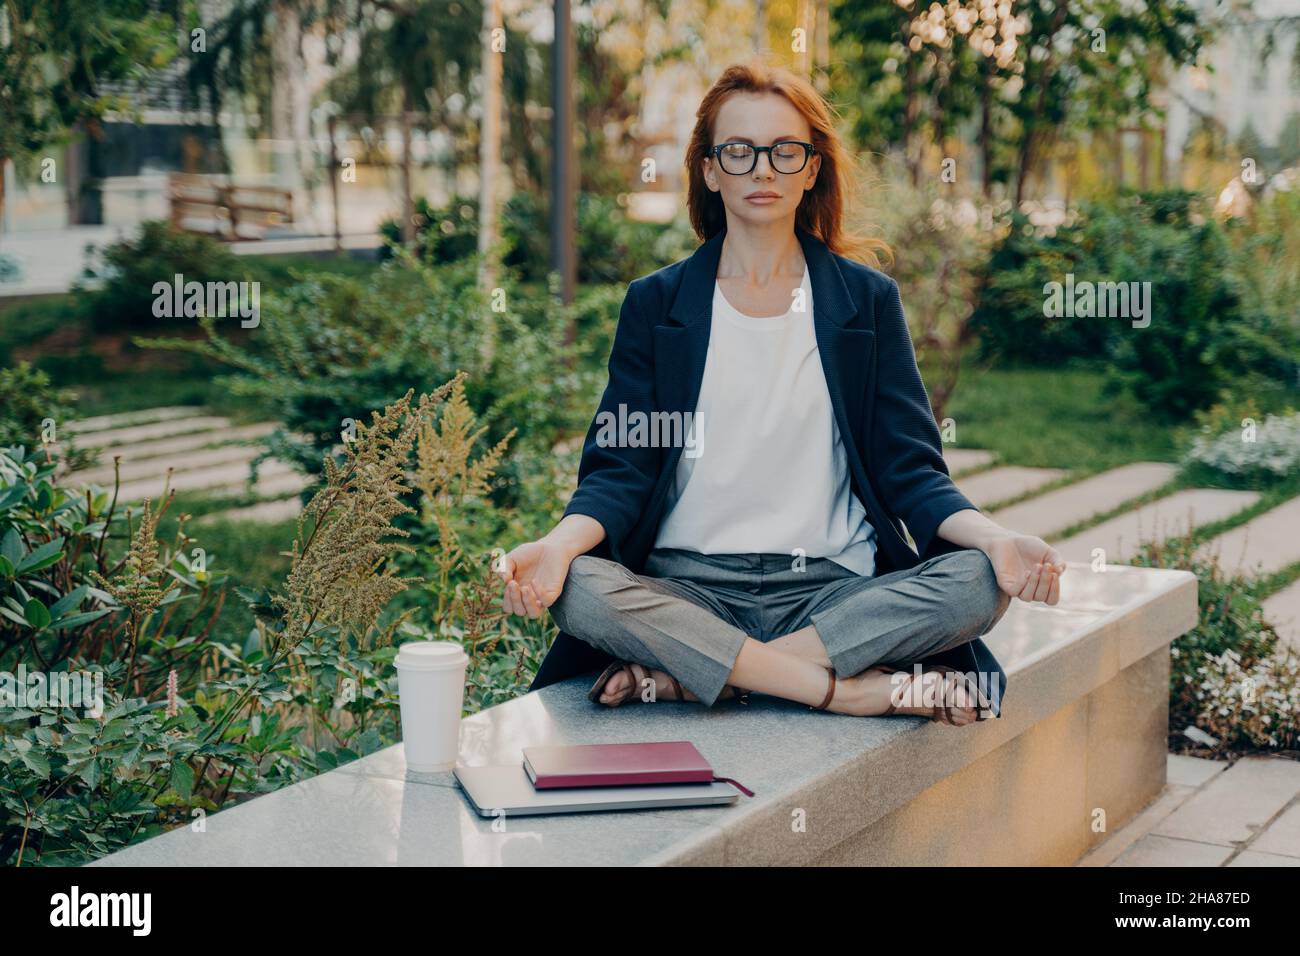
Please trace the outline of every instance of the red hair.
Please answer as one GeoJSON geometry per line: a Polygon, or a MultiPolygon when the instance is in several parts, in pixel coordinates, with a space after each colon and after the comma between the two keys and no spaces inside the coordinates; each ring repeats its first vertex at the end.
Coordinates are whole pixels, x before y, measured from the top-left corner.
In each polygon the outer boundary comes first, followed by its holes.
{"type": "Polygon", "coordinates": [[[805,118],[811,130],[811,139],[822,161],[815,185],[804,193],[796,213],[796,225],[822,240],[832,251],[879,268],[881,255],[889,256],[889,247],[883,240],[850,233],[844,227],[844,207],[854,185],[849,155],[834,125],[834,112],[825,99],[806,79],[782,67],[755,61],[728,66],[703,98],[687,149],[685,162],[688,178],[688,208],[691,225],[701,241],[706,241],[726,228],[725,210],[720,195],[706,187],[702,161],[711,155],[714,122],[724,100],[734,92],[775,93],[786,98],[805,118]]]}

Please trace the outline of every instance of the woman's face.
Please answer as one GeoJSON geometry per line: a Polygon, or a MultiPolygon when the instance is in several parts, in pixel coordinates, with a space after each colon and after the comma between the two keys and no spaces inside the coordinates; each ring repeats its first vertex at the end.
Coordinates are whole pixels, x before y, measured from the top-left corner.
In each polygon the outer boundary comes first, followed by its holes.
{"type": "MultiPolygon", "coordinates": [[[[771,153],[765,152],[746,158],[740,144],[719,162],[719,157],[713,154],[705,160],[704,175],[706,185],[721,196],[729,221],[737,219],[754,224],[764,224],[793,219],[804,192],[814,186],[820,165],[820,156],[814,153],[799,172],[789,173],[780,170],[797,169],[806,157],[801,146],[789,145],[771,153]],[[754,168],[746,173],[736,174],[726,171],[746,168],[751,161],[754,168]]],[[[785,97],[775,93],[734,93],[722,102],[714,122],[712,146],[729,143],[766,146],[786,142],[811,143],[811,129],[806,119],[785,97]]]]}

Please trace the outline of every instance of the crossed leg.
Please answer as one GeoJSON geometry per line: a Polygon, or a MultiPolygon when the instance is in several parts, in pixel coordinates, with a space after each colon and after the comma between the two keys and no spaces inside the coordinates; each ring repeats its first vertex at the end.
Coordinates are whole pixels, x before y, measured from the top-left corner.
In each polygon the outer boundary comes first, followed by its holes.
{"type": "MultiPolygon", "coordinates": [[[[917,659],[974,638],[991,626],[1007,607],[986,559],[980,552],[958,552],[932,559],[915,568],[876,578],[849,579],[824,587],[804,608],[804,625],[765,644],[744,634],[725,607],[706,591],[687,582],[638,576],[617,563],[587,556],[574,560],[563,594],[549,609],[560,628],[616,657],[646,666],[656,683],[656,695],[668,690],[670,673],[683,684],[685,698],[711,705],[737,686],[814,706],[824,699],[828,686],[828,665],[840,676],[827,710],[864,716],[883,713],[894,703],[897,713],[929,713],[930,706],[897,706],[896,681],[872,665],[891,660],[917,659]],[[932,606],[959,603],[963,610],[932,606]]],[[[628,693],[628,677],[620,672],[609,679],[602,699],[609,701],[628,693]]],[[[975,720],[973,707],[957,714],[975,720]]]]}

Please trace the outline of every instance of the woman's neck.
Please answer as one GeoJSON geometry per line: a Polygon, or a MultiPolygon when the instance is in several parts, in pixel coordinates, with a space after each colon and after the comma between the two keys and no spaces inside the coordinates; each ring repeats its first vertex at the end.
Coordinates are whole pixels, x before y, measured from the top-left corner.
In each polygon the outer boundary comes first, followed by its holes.
{"type": "Polygon", "coordinates": [[[805,263],[801,245],[791,222],[756,225],[742,223],[729,224],[722,245],[717,273],[719,279],[739,278],[754,286],[766,286],[775,276],[802,278],[805,263]]]}

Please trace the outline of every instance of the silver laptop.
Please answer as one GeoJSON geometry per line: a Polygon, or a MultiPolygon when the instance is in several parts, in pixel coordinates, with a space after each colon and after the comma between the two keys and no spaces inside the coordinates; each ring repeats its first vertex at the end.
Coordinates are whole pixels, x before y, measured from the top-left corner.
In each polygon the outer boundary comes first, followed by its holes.
{"type": "Polygon", "coordinates": [[[542,789],[536,790],[522,765],[455,767],[454,774],[457,782],[481,817],[514,816],[735,804],[740,793],[730,785],[720,782],[655,785],[542,789]]]}

